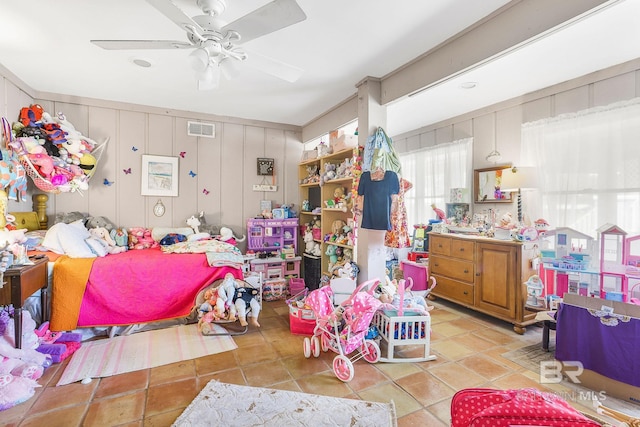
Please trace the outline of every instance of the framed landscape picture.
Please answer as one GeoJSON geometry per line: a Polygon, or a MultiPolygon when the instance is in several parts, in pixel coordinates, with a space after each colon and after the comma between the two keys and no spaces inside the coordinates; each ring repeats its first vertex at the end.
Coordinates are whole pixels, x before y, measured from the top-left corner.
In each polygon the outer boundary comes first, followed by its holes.
{"type": "Polygon", "coordinates": [[[151,155],[142,155],[141,195],[178,197],[178,157],[171,157],[151,155]]]}

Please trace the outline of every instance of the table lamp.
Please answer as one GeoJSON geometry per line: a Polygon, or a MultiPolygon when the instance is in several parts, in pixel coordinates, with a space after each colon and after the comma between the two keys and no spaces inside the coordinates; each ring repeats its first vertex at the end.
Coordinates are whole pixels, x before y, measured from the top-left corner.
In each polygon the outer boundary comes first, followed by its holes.
{"type": "Polygon", "coordinates": [[[517,167],[515,166],[510,169],[506,169],[502,172],[501,191],[504,192],[517,192],[517,204],[518,222],[522,223],[523,219],[522,208],[522,191],[533,190],[537,188],[537,169],[534,167],[517,167]]]}

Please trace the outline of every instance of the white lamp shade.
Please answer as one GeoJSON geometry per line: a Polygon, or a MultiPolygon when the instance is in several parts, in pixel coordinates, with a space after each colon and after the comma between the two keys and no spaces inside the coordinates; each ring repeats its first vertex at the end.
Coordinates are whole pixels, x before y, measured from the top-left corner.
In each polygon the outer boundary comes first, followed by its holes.
{"type": "Polygon", "coordinates": [[[212,90],[218,88],[220,80],[220,70],[218,64],[214,63],[210,63],[199,77],[198,86],[198,90],[212,90]]]}
{"type": "Polygon", "coordinates": [[[209,55],[207,51],[203,48],[198,48],[193,51],[189,56],[189,61],[192,67],[195,71],[202,72],[205,70],[209,63],[209,55]]]}
{"type": "Polygon", "coordinates": [[[219,68],[222,74],[227,80],[231,80],[237,77],[241,73],[240,69],[237,65],[238,61],[233,58],[226,58],[220,62],[219,68]]]}
{"type": "Polygon", "coordinates": [[[513,167],[502,171],[501,191],[506,192],[516,192],[519,190],[532,190],[537,188],[538,186],[537,168],[533,167],[513,167]]]}

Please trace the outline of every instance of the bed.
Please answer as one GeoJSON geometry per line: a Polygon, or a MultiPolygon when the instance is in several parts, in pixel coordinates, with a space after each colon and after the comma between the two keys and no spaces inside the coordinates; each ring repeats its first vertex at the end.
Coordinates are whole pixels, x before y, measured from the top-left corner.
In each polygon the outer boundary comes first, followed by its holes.
{"type": "Polygon", "coordinates": [[[241,269],[228,266],[210,266],[205,253],[165,253],[159,248],[150,248],[93,258],[71,258],[64,255],[55,261],[51,301],[51,329],[55,331],[72,330],[80,327],[117,326],[137,324],[187,317],[193,309],[198,291],[230,272],[237,279],[243,278],[241,269]]]}
{"type": "MultiPolygon", "coordinates": [[[[75,249],[70,252],[68,242],[75,233],[68,227],[56,233],[64,237],[66,246],[52,251],[43,251],[45,246],[36,246],[29,254],[43,254],[49,257],[49,276],[50,308],[45,308],[45,313],[50,313],[50,329],[54,331],[82,330],[84,337],[107,333],[111,335],[119,334],[115,327],[122,331],[133,325],[148,325],[171,321],[180,324],[190,322],[198,293],[213,282],[224,277],[228,272],[237,279],[242,279],[242,255],[236,247],[216,240],[189,241],[143,249],[132,249],[125,252],[108,254],[104,256],[85,257],[75,249]]],[[[40,312],[39,297],[35,295],[24,305],[38,321],[40,312]]],[[[55,224],[47,231],[42,243],[46,242],[60,224],[55,224]]],[[[187,231],[183,228],[177,229],[162,229],[157,236],[176,231],[187,231]]],[[[76,244],[83,241],[78,236],[76,244]]]]}

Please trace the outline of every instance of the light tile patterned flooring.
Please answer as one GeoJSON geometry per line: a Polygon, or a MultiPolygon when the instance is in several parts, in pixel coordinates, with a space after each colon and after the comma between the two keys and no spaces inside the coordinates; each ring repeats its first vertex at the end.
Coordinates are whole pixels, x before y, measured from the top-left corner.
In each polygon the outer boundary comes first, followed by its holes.
{"type": "MultiPolygon", "coordinates": [[[[288,319],[288,308],[283,301],[265,303],[260,318],[261,328],[234,338],[239,348],[232,351],[136,372],[95,380],[86,385],[78,383],[54,387],[66,364],[53,365],[39,381],[42,386],[30,400],[0,413],[0,425],[61,427],[86,426],[169,426],[212,378],[227,383],[298,391],[338,397],[386,402],[392,399],[395,403],[399,426],[448,426],[451,397],[458,389],[481,386],[505,389],[511,388],[534,387],[550,391],[538,383],[538,372],[530,371],[502,357],[503,352],[541,342],[541,327],[529,326],[524,336],[514,333],[510,324],[471,311],[438,299],[432,312],[432,352],[438,360],[418,363],[379,363],[372,365],[363,360],[355,362],[355,375],[351,382],[343,383],[334,376],[331,366],[334,353],[328,352],[317,358],[304,359],[302,347],[303,337],[290,334],[288,319]]],[[[556,385],[553,390],[563,393],[563,385],[556,385]]],[[[576,402],[580,410],[594,413],[576,402]]]]}

